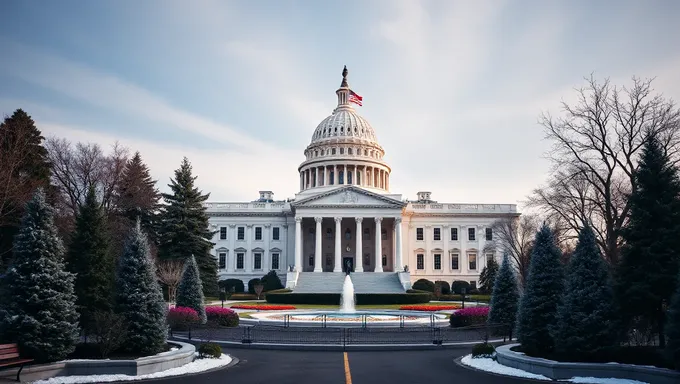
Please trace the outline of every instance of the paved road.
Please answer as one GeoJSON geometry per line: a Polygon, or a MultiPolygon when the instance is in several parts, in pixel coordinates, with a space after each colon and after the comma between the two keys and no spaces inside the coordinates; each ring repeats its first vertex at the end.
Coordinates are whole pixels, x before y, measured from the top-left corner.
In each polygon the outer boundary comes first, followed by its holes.
{"type": "MultiPolygon", "coordinates": [[[[347,384],[343,352],[276,351],[260,350],[231,349],[224,351],[241,359],[239,364],[231,368],[201,374],[154,381],[154,383],[181,384],[189,383],[300,384],[347,384]]],[[[483,373],[461,367],[454,363],[454,359],[468,353],[468,349],[450,349],[434,351],[357,352],[347,352],[349,371],[352,384],[370,384],[379,383],[400,384],[469,383],[478,384],[525,383],[534,381],[525,379],[516,379],[483,373]]]]}

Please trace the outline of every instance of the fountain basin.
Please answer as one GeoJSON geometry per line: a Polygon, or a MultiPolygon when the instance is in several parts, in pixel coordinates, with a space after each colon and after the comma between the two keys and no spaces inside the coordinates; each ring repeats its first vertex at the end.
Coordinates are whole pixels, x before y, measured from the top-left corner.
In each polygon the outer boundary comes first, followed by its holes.
{"type": "Polygon", "coordinates": [[[376,311],[357,311],[349,313],[340,311],[309,311],[265,312],[249,314],[253,322],[262,325],[293,326],[304,326],[349,327],[392,327],[409,326],[420,327],[433,325],[438,326],[448,326],[448,319],[444,314],[434,313],[426,313],[414,311],[376,311]]]}

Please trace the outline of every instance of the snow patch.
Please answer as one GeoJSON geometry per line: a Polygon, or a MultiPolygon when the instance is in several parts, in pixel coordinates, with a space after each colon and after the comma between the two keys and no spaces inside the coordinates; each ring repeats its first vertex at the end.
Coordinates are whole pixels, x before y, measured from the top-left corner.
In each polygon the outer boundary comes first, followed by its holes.
{"type": "Polygon", "coordinates": [[[56,377],[44,380],[33,382],[33,384],[67,384],[90,383],[97,383],[121,381],[127,381],[151,379],[182,375],[201,372],[228,365],[233,360],[230,356],[224,354],[218,359],[209,358],[199,359],[180,367],[174,368],[154,373],[136,376],[125,375],[121,374],[103,375],[75,376],[68,376],[56,377]]]}
{"type": "Polygon", "coordinates": [[[511,367],[508,367],[498,363],[492,359],[488,358],[472,358],[472,355],[466,355],[461,360],[462,364],[484,371],[491,372],[503,375],[527,378],[533,379],[550,381],[551,379],[542,375],[535,374],[511,367]]]}
{"type": "Polygon", "coordinates": [[[648,384],[645,382],[629,379],[609,378],[584,377],[583,377],[574,377],[566,381],[574,383],[602,384],[648,384]]]}

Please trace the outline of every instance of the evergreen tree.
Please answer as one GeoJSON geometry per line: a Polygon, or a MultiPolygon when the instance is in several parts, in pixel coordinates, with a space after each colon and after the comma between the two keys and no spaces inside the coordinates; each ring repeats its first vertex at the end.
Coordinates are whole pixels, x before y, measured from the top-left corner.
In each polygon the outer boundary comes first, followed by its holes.
{"type": "MultiPolygon", "coordinates": [[[[0,173],[0,185],[5,186],[0,192],[0,266],[8,266],[11,260],[14,237],[18,233],[26,204],[33,196],[37,188],[42,187],[48,194],[52,192],[49,182],[51,169],[47,151],[42,145],[44,138],[32,119],[23,109],[17,109],[10,117],[6,117],[0,125],[0,163],[4,169],[0,173]]],[[[0,273],[5,270],[0,267],[0,273]]]]}
{"type": "Polygon", "coordinates": [[[545,356],[553,352],[554,344],[551,332],[557,321],[557,308],[563,288],[563,268],[560,261],[561,253],[555,242],[554,235],[548,226],[544,224],[537,234],[535,240],[524,294],[521,299],[517,322],[517,335],[523,349],[528,355],[537,356],[545,356]]]}
{"type": "Polygon", "coordinates": [[[39,362],[53,361],[65,358],[73,351],[79,336],[78,321],[78,314],[75,307],[74,276],[65,270],[63,259],[64,249],[53,222],[53,209],[46,203],[44,191],[40,188],[26,207],[20,230],[16,237],[14,247],[15,261],[2,280],[3,292],[6,296],[3,300],[5,314],[4,318],[8,323],[3,326],[4,330],[10,334],[5,337],[19,343],[22,353],[35,359],[39,362]]]}
{"type": "Polygon", "coordinates": [[[479,281],[480,285],[480,290],[486,293],[491,292],[494,286],[496,278],[499,268],[500,267],[493,256],[487,263],[481,272],[479,281]]]}
{"type": "Polygon", "coordinates": [[[147,235],[151,243],[157,243],[158,238],[157,234],[156,221],[157,212],[160,206],[160,199],[161,195],[156,187],[156,181],[152,179],[149,169],[143,162],[140,153],[136,152],[134,156],[127,162],[116,191],[115,202],[119,215],[125,219],[126,228],[130,228],[135,225],[137,218],[139,217],[142,229],[147,235]]]}
{"type": "Polygon", "coordinates": [[[75,282],[75,290],[77,297],[76,306],[80,315],[80,324],[86,335],[93,329],[94,313],[98,311],[110,311],[112,306],[112,296],[114,264],[108,253],[108,245],[106,237],[106,224],[103,211],[96,197],[94,186],[90,186],[85,201],[76,218],[75,228],[69,248],[67,269],[76,275],[75,282]]]}
{"type": "Polygon", "coordinates": [[[264,287],[264,292],[266,292],[274,290],[283,289],[284,287],[276,271],[271,270],[261,278],[261,283],[264,287]]]}
{"type": "Polygon", "coordinates": [[[147,238],[138,224],[132,229],[125,246],[125,250],[119,261],[116,280],[116,300],[117,312],[123,316],[127,325],[127,338],[126,345],[131,351],[147,354],[154,354],[161,351],[166,341],[166,327],[165,322],[166,308],[161,289],[156,279],[154,265],[151,259],[147,238]]]}
{"type": "Polygon", "coordinates": [[[630,220],[621,232],[626,244],[622,248],[622,257],[617,269],[615,290],[619,310],[626,325],[625,329],[640,328],[640,324],[632,324],[633,320],[652,325],[652,331],[659,335],[659,347],[664,347],[665,340],[663,328],[665,321],[665,310],[675,289],[680,255],[680,183],[676,169],[656,137],[650,136],[642,149],[639,167],[635,175],[637,187],[630,197],[630,220]]]}
{"type": "Polygon", "coordinates": [[[554,335],[555,341],[555,351],[562,356],[569,358],[579,357],[601,348],[613,345],[616,341],[614,320],[615,316],[613,304],[614,298],[608,266],[604,259],[596,242],[595,234],[587,224],[580,232],[578,242],[570,261],[565,282],[565,289],[558,309],[557,324],[554,335]]]}
{"type": "Polygon", "coordinates": [[[204,304],[204,296],[200,277],[200,273],[194,256],[192,255],[185,263],[180,283],[177,290],[176,306],[193,308],[199,315],[201,323],[205,323],[207,319],[204,304]]]}
{"type": "Polygon", "coordinates": [[[506,253],[503,260],[494,282],[488,319],[488,324],[503,324],[508,325],[510,333],[510,338],[512,338],[512,331],[515,327],[516,320],[519,302],[519,292],[517,280],[509,258],[506,253]]]}
{"type": "Polygon", "coordinates": [[[666,334],[668,343],[666,349],[666,351],[669,357],[674,363],[676,369],[680,370],[680,276],[678,276],[678,283],[668,311],[667,318],[666,334]]]}
{"type": "Polygon", "coordinates": [[[203,203],[209,198],[209,194],[203,195],[195,185],[196,176],[192,176],[192,168],[186,156],[179,169],[175,171],[175,179],[168,185],[173,193],[162,195],[166,203],[161,214],[162,219],[160,223],[160,243],[159,256],[164,259],[180,258],[185,259],[187,254],[195,256],[200,273],[204,295],[209,296],[215,296],[218,290],[217,279],[217,264],[215,258],[209,253],[213,245],[211,240],[215,232],[210,231],[208,217],[203,203]]]}

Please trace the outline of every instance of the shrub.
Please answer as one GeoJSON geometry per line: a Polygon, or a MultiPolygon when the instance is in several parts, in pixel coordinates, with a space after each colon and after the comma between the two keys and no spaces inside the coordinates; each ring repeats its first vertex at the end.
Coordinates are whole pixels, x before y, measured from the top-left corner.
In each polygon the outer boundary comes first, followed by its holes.
{"type": "Polygon", "coordinates": [[[189,328],[192,324],[196,324],[200,322],[200,319],[197,311],[192,308],[184,307],[172,307],[168,312],[167,316],[167,320],[168,324],[172,330],[185,330],[189,328]]]}
{"type": "Polygon", "coordinates": [[[262,281],[258,278],[254,278],[248,281],[248,293],[253,294],[255,294],[255,286],[260,284],[261,282],[262,281]]]}
{"type": "Polygon", "coordinates": [[[234,305],[230,307],[234,309],[258,310],[292,310],[297,309],[294,305],[276,305],[268,304],[260,305],[254,304],[252,305],[248,304],[246,305],[234,305]]]}
{"type": "Polygon", "coordinates": [[[239,322],[239,318],[237,313],[231,309],[211,306],[205,308],[208,322],[219,325],[219,326],[234,327],[238,326],[239,322]]]}
{"type": "Polygon", "coordinates": [[[94,337],[99,349],[102,358],[107,358],[110,353],[121,347],[124,343],[127,336],[127,326],[125,322],[125,318],[121,315],[110,311],[98,311],[93,314],[94,326],[94,337]]]}
{"type": "Polygon", "coordinates": [[[416,290],[426,291],[432,293],[434,292],[435,287],[435,283],[426,279],[418,279],[412,286],[412,288],[416,290]]]}
{"type": "Polygon", "coordinates": [[[472,358],[493,358],[495,354],[495,350],[494,346],[486,342],[483,343],[475,344],[472,350],[472,358]]]}
{"type": "Polygon", "coordinates": [[[276,271],[272,270],[262,277],[261,283],[264,287],[262,291],[267,292],[275,290],[283,289],[284,287],[276,271]]]}
{"type": "Polygon", "coordinates": [[[455,328],[476,325],[485,324],[487,321],[489,311],[489,307],[470,307],[456,311],[451,315],[450,320],[450,326],[455,328]]]}
{"type": "Polygon", "coordinates": [[[448,282],[439,280],[434,282],[435,290],[437,286],[441,286],[441,293],[442,295],[446,295],[451,294],[451,290],[450,286],[448,282]]]}
{"type": "Polygon", "coordinates": [[[462,308],[457,305],[406,305],[399,308],[401,310],[424,311],[433,311],[450,310],[454,310],[462,308]]]}
{"type": "Polygon", "coordinates": [[[204,343],[199,346],[198,350],[199,354],[199,358],[220,358],[222,354],[221,348],[218,344],[212,343],[204,343]]]}
{"type": "Polygon", "coordinates": [[[240,300],[244,301],[253,300],[257,300],[257,296],[254,294],[242,293],[238,293],[240,294],[235,294],[231,295],[230,300],[240,300]]]}
{"type": "Polygon", "coordinates": [[[235,279],[231,278],[230,279],[222,280],[219,281],[218,284],[220,288],[225,290],[226,292],[230,292],[233,287],[234,289],[234,293],[244,293],[245,290],[243,281],[239,279],[235,279]]]}
{"type": "MultiPolygon", "coordinates": [[[[491,295],[468,295],[466,294],[465,298],[466,302],[481,302],[488,303],[491,299],[491,295]]],[[[451,294],[449,295],[442,295],[439,300],[442,301],[462,301],[462,295],[456,294],[451,294]]]]}
{"type": "Polygon", "coordinates": [[[471,294],[471,285],[466,281],[465,281],[456,280],[452,282],[451,287],[451,292],[458,295],[462,294],[462,289],[465,288],[466,292],[466,294],[471,294]]]}

